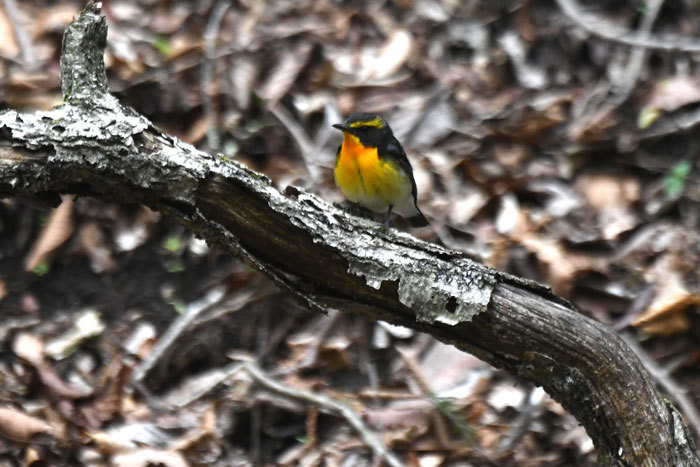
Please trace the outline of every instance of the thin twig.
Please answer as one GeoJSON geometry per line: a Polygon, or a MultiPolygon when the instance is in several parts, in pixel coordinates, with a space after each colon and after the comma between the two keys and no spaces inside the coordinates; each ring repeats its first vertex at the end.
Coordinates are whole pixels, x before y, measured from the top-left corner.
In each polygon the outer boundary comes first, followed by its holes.
{"type": "Polygon", "coordinates": [[[187,311],[177,318],[157,342],[148,356],[134,371],[132,378],[136,388],[145,396],[149,395],[143,390],[145,387],[144,380],[155,367],[163,364],[163,360],[169,356],[181,336],[198,328],[207,323],[219,318],[225,314],[235,312],[250,304],[267,297],[271,293],[267,291],[257,292],[253,289],[242,291],[229,298],[223,288],[214,288],[201,299],[187,305],[187,311]]]}
{"type": "MultiPolygon", "coordinates": [[[[647,52],[647,48],[635,44],[626,63],[620,77],[613,76],[612,83],[603,82],[592,90],[590,94],[590,99],[584,99],[580,108],[589,107],[589,111],[585,114],[577,112],[579,116],[572,121],[569,131],[570,136],[574,139],[579,139],[582,133],[610,118],[617,108],[627,100],[633,91],[638,81],[647,52]],[[590,103],[597,98],[605,98],[598,105],[590,103]]],[[[661,8],[664,0],[651,0],[635,37],[641,40],[650,37],[651,30],[661,8]]]]}
{"type": "Polygon", "coordinates": [[[620,332],[629,326],[637,318],[639,314],[649,306],[656,295],[656,291],[655,287],[651,285],[647,285],[634,298],[625,313],[618,319],[614,322],[610,324],[611,328],[618,332],[620,332]]]}
{"type": "Polygon", "coordinates": [[[209,293],[202,299],[192,303],[188,306],[186,312],[181,315],[171,325],[160,339],[156,343],[148,357],[135,369],[132,375],[132,381],[137,388],[142,387],[142,383],[148,374],[160,363],[162,359],[169,355],[179,337],[189,330],[191,326],[201,314],[210,309],[211,306],[217,304],[225,295],[224,287],[215,289],[209,293]]]}
{"type": "MultiPolygon", "coordinates": [[[[415,383],[423,396],[434,404],[436,409],[452,422],[466,441],[477,451],[481,453],[477,440],[474,438],[471,427],[465,426],[465,423],[448,410],[444,410],[444,406],[440,406],[440,400],[435,394],[422,373],[420,366],[413,353],[399,347],[397,351],[402,360],[411,374],[415,383]]],[[[450,446],[449,432],[442,418],[434,416],[433,420],[435,430],[441,443],[446,447],[450,446]]]]}
{"type": "MultiPolygon", "coordinates": [[[[489,465],[497,466],[499,464],[487,454],[481,447],[475,437],[473,428],[463,419],[452,410],[446,407],[445,400],[436,395],[432,390],[429,383],[422,374],[420,366],[413,353],[403,349],[397,348],[398,353],[404,363],[411,374],[420,391],[423,393],[424,398],[428,399],[443,416],[451,422],[452,426],[458,430],[464,441],[468,442],[476,454],[480,455],[483,461],[489,465]]],[[[441,417],[433,417],[434,427],[440,441],[448,448],[450,444],[449,433],[441,417]]]]}
{"type": "MultiPolygon", "coordinates": [[[[634,89],[639,78],[643,64],[647,54],[647,48],[636,45],[631,52],[625,68],[625,78],[618,86],[616,98],[613,100],[615,104],[620,104],[627,100],[634,89]]],[[[653,25],[665,0],[650,0],[647,4],[644,16],[637,33],[637,38],[642,39],[647,39],[651,36],[651,32],[653,25]]]]}
{"type": "Polygon", "coordinates": [[[318,150],[303,128],[282,106],[275,104],[269,108],[270,112],[283,124],[297,144],[310,177],[314,184],[320,184],[321,172],[317,154],[318,150]]]}
{"type": "MultiPolygon", "coordinates": [[[[626,343],[637,356],[650,374],[664,389],[668,394],[680,407],[682,412],[696,435],[696,439],[700,439],[700,417],[694,404],[687,395],[687,390],[681,387],[670,375],[670,371],[660,367],[630,335],[622,332],[621,336],[626,343]]],[[[674,369],[677,365],[672,366],[674,369]]]]}
{"type": "Polygon", "coordinates": [[[250,362],[242,362],[243,366],[255,380],[259,384],[267,389],[291,398],[305,401],[313,404],[324,410],[335,414],[345,419],[360,436],[365,444],[370,448],[375,457],[381,458],[392,467],[405,466],[393,453],[391,453],[381,441],[378,435],[368,428],[351,408],[324,395],[300,389],[293,389],[285,386],[271,378],[255,364],[250,362]]]}
{"type": "Polygon", "coordinates": [[[653,36],[645,37],[639,37],[637,33],[631,33],[627,30],[614,25],[607,21],[596,16],[584,12],[574,0],[555,0],[564,15],[571,21],[591,34],[610,41],[632,46],[669,51],[677,51],[689,53],[700,52],[700,42],[694,41],[678,36],[669,36],[662,38],[653,36]]]}
{"type": "Polygon", "coordinates": [[[316,333],[315,331],[316,338],[307,351],[305,357],[298,363],[290,367],[279,370],[274,372],[273,375],[277,377],[297,372],[312,367],[317,362],[321,347],[339,320],[342,314],[336,311],[329,311],[329,316],[324,318],[320,328],[316,333]]]}
{"type": "Polygon", "coordinates": [[[12,24],[20,49],[22,61],[25,65],[30,65],[34,63],[35,59],[31,41],[19,18],[19,12],[15,0],[4,0],[4,5],[9,19],[12,24]]]}
{"type": "Polygon", "coordinates": [[[216,44],[219,33],[220,27],[226,12],[230,6],[230,0],[219,0],[215,5],[212,11],[204,32],[204,58],[202,63],[201,80],[201,95],[203,110],[208,123],[207,136],[207,145],[213,150],[218,150],[220,146],[220,137],[217,128],[217,120],[214,107],[212,100],[212,76],[216,53],[216,44]]]}
{"type": "Polygon", "coordinates": [[[531,388],[530,392],[523,402],[521,406],[518,410],[519,414],[511,425],[509,430],[503,437],[498,444],[496,451],[499,455],[512,449],[526,433],[533,420],[538,414],[541,404],[544,399],[546,393],[542,387],[537,386],[531,388]]]}

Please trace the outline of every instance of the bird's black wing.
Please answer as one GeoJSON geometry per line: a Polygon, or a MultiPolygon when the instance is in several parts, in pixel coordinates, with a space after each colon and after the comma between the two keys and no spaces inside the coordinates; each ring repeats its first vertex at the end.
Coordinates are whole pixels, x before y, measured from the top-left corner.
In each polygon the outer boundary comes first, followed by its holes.
{"type": "Polygon", "coordinates": [[[340,155],[341,150],[342,146],[342,143],[338,148],[336,153],[334,166],[337,166],[340,155]]]}
{"type": "Polygon", "coordinates": [[[388,159],[390,159],[398,163],[398,164],[409,177],[412,185],[412,194],[416,208],[420,214],[417,204],[417,189],[413,174],[412,166],[406,154],[398,140],[393,136],[385,143],[384,151],[379,152],[388,159]]]}
{"type": "Polygon", "coordinates": [[[417,204],[417,187],[415,181],[411,164],[406,154],[398,140],[392,135],[385,144],[382,151],[379,152],[388,159],[394,160],[409,177],[412,185],[412,195],[415,207],[418,213],[418,216],[412,217],[413,220],[408,222],[415,227],[422,227],[430,224],[429,223],[417,204]]]}

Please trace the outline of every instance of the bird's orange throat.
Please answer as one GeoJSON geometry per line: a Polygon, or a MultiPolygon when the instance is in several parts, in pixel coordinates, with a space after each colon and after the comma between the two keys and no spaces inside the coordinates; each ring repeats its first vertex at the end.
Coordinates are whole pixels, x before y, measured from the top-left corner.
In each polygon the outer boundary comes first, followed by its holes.
{"type": "Polygon", "coordinates": [[[377,149],[370,147],[365,147],[361,142],[358,137],[349,133],[344,133],[344,137],[341,150],[344,156],[349,156],[353,158],[357,158],[362,156],[362,154],[368,151],[372,151],[376,154],[377,149]]]}

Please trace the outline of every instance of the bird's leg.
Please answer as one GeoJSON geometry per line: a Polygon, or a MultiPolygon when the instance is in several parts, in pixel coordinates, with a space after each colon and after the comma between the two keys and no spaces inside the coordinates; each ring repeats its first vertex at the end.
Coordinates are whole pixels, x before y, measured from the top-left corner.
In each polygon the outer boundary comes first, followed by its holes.
{"type": "Polygon", "coordinates": [[[393,207],[393,205],[389,205],[388,211],[387,212],[387,216],[385,221],[383,224],[383,228],[387,229],[389,228],[391,212],[393,207]]]}

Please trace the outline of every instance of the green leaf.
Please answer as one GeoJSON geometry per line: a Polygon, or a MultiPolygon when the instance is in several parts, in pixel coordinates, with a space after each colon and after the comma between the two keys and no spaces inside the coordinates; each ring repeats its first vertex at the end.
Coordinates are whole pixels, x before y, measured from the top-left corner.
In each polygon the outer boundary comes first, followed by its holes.
{"type": "Polygon", "coordinates": [[[178,314],[182,314],[185,313],[186,309],[186,305],[185,304],[182,300],[178,299],[174,299],[169,302],[169,303],[175,310],[178,314]]]}
{"type": "Polygon", "coordinates": [[[172,45],[168,37],[163,36],[159,36],[155,41],[153,45],[163,56],[168,57],[172,51],[172,45]]]}
{"type": "Polygon", "coordinates": [[[475,445],[476,441],[474,428],[469,424],[462,412],[455,407],[450,400],[433,395],[432,394],[431,399],[434,405],[451,424],[458,434],[470,445],[475,445]]]}
{"type": "Polygon", "coordinates": [[[637,124],[639,129],[646,129],[650,127],[661,115],[661,111],[658,109],[650,107],[644,107],[640,112],[638,118],[637,124]]]}
{"type": "Polygon", "coordinates": [[[178,259],[173,260],[175,261],[170,261],[167,267],[168,272],[173,273],[181,272],[185,270],[185,267],[183,262],[178,259]]]}
{"type": "Polygon", "coordinates": [[[181,238],[177,235],[168,236],[163,243],[163,247],[167,250],[172,253],[176,253],[181,250],[184,246],[181,238]]]}
{"type": "Polygon", "coordinates": [[[42,259],[35,267],[33,271],[33,273],[39,276],[41,276],[46,275],[49,271],[49,266],[47,262],[43,260],[42,259]]]}
{"type": "Polygon", "coordinates": [[[681,161],[674,165],[664,180],[664,192],[667,198],[676,198],[682,193],[685,187],[686,180],[691,168],[690,162],[686,161],[681,161]]]}

